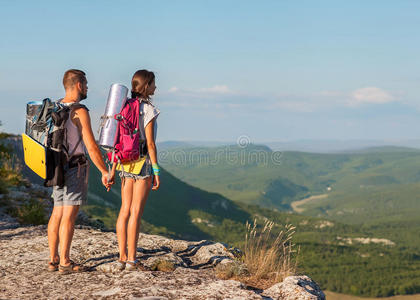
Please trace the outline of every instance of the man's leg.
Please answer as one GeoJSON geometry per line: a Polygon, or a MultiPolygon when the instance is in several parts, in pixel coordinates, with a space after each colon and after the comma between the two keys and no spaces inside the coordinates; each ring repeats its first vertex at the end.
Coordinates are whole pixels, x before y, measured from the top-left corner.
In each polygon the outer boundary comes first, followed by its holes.
{"type": "Polygon", "coordinates": [[[75,205],[73,206],[63,206],[63,210],[62,215],[59,232],[60,248],[60,266],[68,266],[70,263],[70,249],[74,231],[75,222],[79,208],[79,205],[75,205]]]}
{"type": "Polygon", "coordinates": [[[53,209],[48,225],[48,239],[50,254],[50,261],[54,263],[58,263],[59,261],[58,245],[59,243],[59,229],[63,211],[62,206],[55,206],[53,209]]]}

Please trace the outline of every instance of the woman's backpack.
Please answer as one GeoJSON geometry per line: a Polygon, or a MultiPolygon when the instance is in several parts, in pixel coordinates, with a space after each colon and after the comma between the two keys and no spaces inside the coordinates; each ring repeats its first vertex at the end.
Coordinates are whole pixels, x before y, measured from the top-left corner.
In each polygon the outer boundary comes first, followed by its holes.
{"type": "Polygon", "coordinates": [[[139,128],[140,122],[140,105],[143,100],[137,98],[133,98],[127,100],[120,113],[115,115],[114,117],[118,122],[116,139],[113,151],[107,153],[108,158],[111,163],[123,163],[135,161],[140,157],[140,132],[139,128]]]}

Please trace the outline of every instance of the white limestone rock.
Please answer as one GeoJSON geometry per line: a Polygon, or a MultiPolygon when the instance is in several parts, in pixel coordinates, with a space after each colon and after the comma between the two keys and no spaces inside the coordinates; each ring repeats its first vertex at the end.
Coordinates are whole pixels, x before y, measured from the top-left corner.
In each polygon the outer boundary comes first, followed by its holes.
{"type": "Polygon", "coordinates": [[[274,285],[268,289],[264,290],[263,295],[269,297],[273,299],[292,300],[325,300],[326,298],[324,294],[317,284],[313,280],[307,276],[290,276],[285,278],[283,282],[274,285]]]}

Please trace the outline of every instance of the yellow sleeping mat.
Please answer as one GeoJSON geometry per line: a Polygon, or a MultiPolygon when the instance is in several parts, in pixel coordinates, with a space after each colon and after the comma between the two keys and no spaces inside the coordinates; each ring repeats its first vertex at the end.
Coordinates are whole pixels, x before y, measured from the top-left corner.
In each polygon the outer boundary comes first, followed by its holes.
{"type": "Polygon", "coordinates": [[[38,175],[44,179],[46,179],[47,174],[46,159],[46,148],[38,142],[24,133],[22,135],[22,140],[24,152],[24,160],[26,165],[33,171],[38,175]]]}
{"type": "MultiPolygon", "coordinates": [[[[123,166],[124,172],[126,172],[134,174],[139,174],[145,162],[146,158],[145,156],[143,157],[141,157],[137,160],[132,162],[124,163],[122,164],[123,166]]],[[[120,163],[119,165],[118,163],[116,168],[118,171],[122,171],[122,168],[120,163]]]]}

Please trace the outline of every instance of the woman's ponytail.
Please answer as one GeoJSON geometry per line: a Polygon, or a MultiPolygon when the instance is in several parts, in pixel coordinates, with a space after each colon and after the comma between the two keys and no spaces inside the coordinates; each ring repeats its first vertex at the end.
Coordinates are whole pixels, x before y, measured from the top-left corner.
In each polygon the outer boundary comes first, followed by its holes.
{"type": "Polygon", "coordinates": [[[146,70],[142,69],[144,70],[139,70],[135,72],[132,78],[132,82],[131,97],[134,98],[138,98],[136,97],[146,100],[150,100],[150,96],[147,92],[147,88],[152,84],[155,79],[155,76],[153,72],[146,70]]]}

